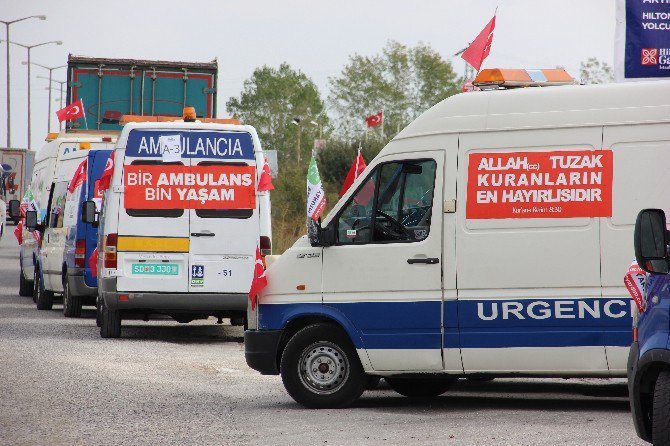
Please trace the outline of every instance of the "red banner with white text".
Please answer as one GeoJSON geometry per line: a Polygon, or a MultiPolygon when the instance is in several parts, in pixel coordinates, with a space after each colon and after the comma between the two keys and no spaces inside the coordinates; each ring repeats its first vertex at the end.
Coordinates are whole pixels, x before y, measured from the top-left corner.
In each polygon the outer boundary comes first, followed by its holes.
{"type": "Polygon", "coordinates": [[[169,165],[125,165],[124,170],[124,205],[126,209],[250,209],[256,208],[255,197],[255,168],[251,166],[231,166],[211,165],[197,166],[169,165]]]}
{"type": "Polygon", "coordinates": [[[473,153],[469,155],[466,214],[467,219],[548,218],[603,217],[610,217],[612,212],[613,155],[611,150],[554,151],[473,153]]]}

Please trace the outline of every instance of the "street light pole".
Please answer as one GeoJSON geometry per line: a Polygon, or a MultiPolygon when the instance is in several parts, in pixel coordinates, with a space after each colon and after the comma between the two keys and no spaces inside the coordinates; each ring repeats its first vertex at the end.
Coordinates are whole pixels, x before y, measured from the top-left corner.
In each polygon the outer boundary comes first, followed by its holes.
{"type": "MultiPolygon", "coordinates": [[[[64,85],[67,81],[50,80],[49,78],[50,77],[42,76],[38,75],[37,78],[45,79],[50,81],[52,83],[58,83],[60,86],[60,94],[59,101],[60,107],[58,108],[62,109],[63,107],[63,89],[64,85]]],[[[63,129],[62,128],[62,122],[60,122],[59,125],[59,130],[63,129]]],[[[52,89],[51,85],[45,88],[48,88],[46,89],[52,89]]]]}
{"type": "MultiPolygon", "coordinates": [[[[49,70],[49,85],[51,85],[52,79],[52,72],[57,69],[64,68],[67,66],[63,65],[55,67],[50,67],[34,62],[29,62],[42,68],[49,70]]],[[[51,129],[50,122],[51,124],[51,105],[52,99],[51,94],[51,90],[49,90],[49,95],[48,118],[48,133],[51,129]]],[[[21,64],[28,65],[29,63],[25,61],[21,64]]]]}
{"type": "Polygon", "coordinates": [[[62,45],[62,41],[50,41],[37,44],[33,45],[27,45],[11,41],[7,42],[25,48],[27,51],[27,65],[28,81],[27,100],[28,98],[27,107],[28,111],[27,132],[27,146],[29,150],[32,146],[31,145],[31,75],[30,77],[31,69],[31,64],[30,60],[31,54],[31,49],[41,46],[51,44],[62,45]]]}
{"type": "Polygon", "coordinates": [[[9,31],[12,24],[32,18],[38,18],[41,20],[46,20],[46,15],[33,15],[10,21],[4,21],[0,20],[0,23],[4,24],[6,28],[6,67],[7,71],[6,76],[6,93],[7,97],[6,101],[7,113],[7,148],[11,147],[11,118],[10,81],[10,59],[9,42],[10,36],[9,31]]]}

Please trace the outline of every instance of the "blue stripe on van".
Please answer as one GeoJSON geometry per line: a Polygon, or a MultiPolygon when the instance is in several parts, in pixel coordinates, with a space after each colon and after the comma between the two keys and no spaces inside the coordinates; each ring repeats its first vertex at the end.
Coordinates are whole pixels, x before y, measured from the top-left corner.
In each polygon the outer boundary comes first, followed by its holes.
{"type": "Polygon", "coordinates": [[[349,334],[357,348],[382,349],[429,349],[440,348],[440,343],[446,348],[558,347],[577,346],[630,346],[630,307],[625,299],[526,299],[446,301],[441,315],[441,301],[393,302],[362,302],[318,304],[260,304],[259,329],[282,329],[290,320],[303,315],[324,315],[341,323],[349,334]],[[444,340],[440,328],[442,315],[444,321],[444,340]]]}

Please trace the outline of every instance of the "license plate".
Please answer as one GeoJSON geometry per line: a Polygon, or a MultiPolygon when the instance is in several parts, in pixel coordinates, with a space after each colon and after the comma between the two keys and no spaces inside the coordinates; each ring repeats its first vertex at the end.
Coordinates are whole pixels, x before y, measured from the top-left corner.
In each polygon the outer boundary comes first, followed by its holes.
{"type": "Polygon", "coordinates": [[[141,263],[139,264],[132,264],[132,268],[131,270],[133,275],[179,275],[179,266],[174,264],[154,263],[141,263]]]}

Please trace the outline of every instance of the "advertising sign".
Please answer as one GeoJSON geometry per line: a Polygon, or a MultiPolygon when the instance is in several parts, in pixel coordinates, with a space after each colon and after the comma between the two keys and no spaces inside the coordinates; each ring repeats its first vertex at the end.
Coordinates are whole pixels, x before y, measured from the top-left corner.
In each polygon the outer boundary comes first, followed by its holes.
{"type": "Polygon", "coordinates": [[[611,150],[584,151],[552,151],[471,153],[469,157],[467,188],[466,219],[607,217],[612,216],[612,196],[613,156],[611,150]]]}
{"type": "Polygon", "coordinates": [[[124,205],[126,209],[255,209],[255,166],[232,166],[208,165],[191,167],[179,165],[124,165],[124,205]]]}
{"type": "Polygon", "coordinates": [[[615,69],[617,80],[634,79],[665,78],[670,77],[670,2],[653,0],[619,0],[617,4],[617,19],[615,69]]]}

